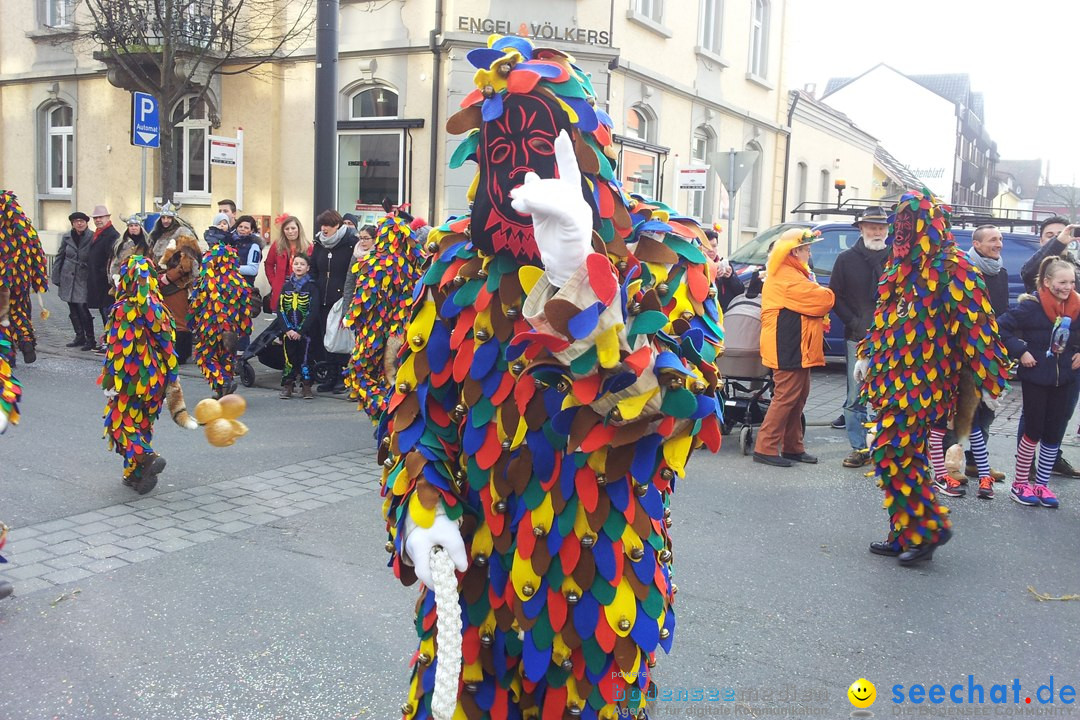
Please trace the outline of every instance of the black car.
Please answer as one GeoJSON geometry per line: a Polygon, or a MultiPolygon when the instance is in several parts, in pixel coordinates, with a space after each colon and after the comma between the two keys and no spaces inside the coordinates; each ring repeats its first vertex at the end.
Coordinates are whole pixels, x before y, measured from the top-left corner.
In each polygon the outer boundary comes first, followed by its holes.
{"type": "MultiPolygon", "coordinates": [[[[853,246],[860,236],[859,230],[848,223],[830,222],[814,224],[806,222],[788,222],[770,227],[733,252],[729,259],[734,270],[745,283],[756,269],[764,267],[769,246],[786,231],[793,228],[812,228],[821,232],[822,239],[812,246],[812,264],[819,283],[827,286],[834,263],[839,253],[853,246]]],[[[1003,230],[1002,261],[1009,274],[1010,305],[1014,305],[1018,296],[1025,291],[1019,272],[1023,265],[1039,247],[1039,239],[1036,235],[1003,230]]],[[[830,328],[825,337],[825,354],[832,359],[844,359],[846,354],[843,325],[833,312],[830,328]]],[[[953,228],[952,232],[958,246],[965,250],[971,247],[971,236],[974,228],[953,228]]]]}

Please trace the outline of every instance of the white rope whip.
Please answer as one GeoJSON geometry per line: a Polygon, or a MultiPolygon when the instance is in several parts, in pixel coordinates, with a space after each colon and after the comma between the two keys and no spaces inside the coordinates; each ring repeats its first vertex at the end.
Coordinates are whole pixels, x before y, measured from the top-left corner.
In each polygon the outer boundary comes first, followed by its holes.
{"type": "Polygon", "coordinates": [[[431,550],[430,565],[435,595],[437,619],[437,661],[435,682],[431,703],[431,711],[435,720],[452,720],[457,706],[459,683],[462,666],[462,623],[455,564],[443,547],[436,547],[431,550]]]}

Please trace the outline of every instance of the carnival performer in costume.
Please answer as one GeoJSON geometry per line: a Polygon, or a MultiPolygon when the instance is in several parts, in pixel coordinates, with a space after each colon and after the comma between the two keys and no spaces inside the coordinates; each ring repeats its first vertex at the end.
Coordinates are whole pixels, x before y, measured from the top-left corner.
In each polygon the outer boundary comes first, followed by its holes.
{"type": "Polygon", "coordinates": [[[165,459],[152,450],[151,443],[154,423],[167,399],[174,422],[192,430],[198,426],[188,416],[177,379],[177,362],[174,349],[174,327],[171,314],[164,305],[158,292],[157,274],[149,258],[137,255],[129,258],[123,269],[117,290],[117,301],[110,310],[106,330],[106,354],[99,381],[107,399],[104,415],[105,435],[110,447],[124,458],[123,483],[141,494],[146,494],[156,486],[158,474],[165,468],[165,459]]]}
{"type": "Polygon", "coordinates": [[[21,384],[13,377],[11,364],[9,358],[13,356],[14,350],[7,335],[11,327],[10,312],[10,292],[4,282],[3,264],[0,260],[0,434],[4,433],[8,426],[18,424],[19,418],[18,404],[21,394],[21,384]]]}
{"type": "Polygon", "coordinates": [[[952,533],[947,508],[938,504],[934,491],[932,466],[928,453],[928,435],[933,428],[942,433],[954,413],[962,373],[971,373],[973,385],[985,398],[997,398],[1005,389],[1008,363],[983,279],[952,239],[949,220],[950,210],[926,190],[904,194],[891,217],[892,255],[881,281],[875,313],[867,335],[857,350],[856,380],[865,383],[863,398],[877,411],[871,453],[889,517],[888,539],[870,544],[871,553],[897,557],[902,565],[931,559],[935,549],[949,540],[952,533]]]}
{"type": "Polygon", "coordinates": [[[235,366],[238,337],[245,337],[251,333],[250,300],[251,287],[243,280],[238,270],[236,250],[226,243],[228,234],[212,226],[204,233],[210,249],[203,258],[199,278],[193,287],[188,326],[193,334],[193,349],[197,365],[211,386],[215,399],[236,390],[235,366]]]}
{"type": "Polygon", "coordinates": [[[414,290],[422,274],[423,255],[407,219],[395,214],[383,219],[378,227],[373,251],[355,260],[350,273],[356,275],[356,288],[344,324],[357,333],[357,339],[344,380],[352,398],[357,400],[360,409],[377,425],[393,391],[395,361],[410,314],[414,290]]]}
{"type": "Polygon", "coordinates": [[[616,180],[610,118],[596,106],[589,78],[560,51],[536,48],[521,37],[492,38],[488,47],[469,51],[478,86],[448,123],[450,132],[469,132],[450,164],[473,158],[479,165],[471,216],[449,220],[427,237],[432,258],[419,287],[391,399],[379,429],[390,564],[403,584],[423,580],[416,623],[420,638],[404,718],[432,718],[433,688],[444,644],[436,635],[429,553],[440,545],[460,569],[462,672],[449,693],[451,715],[462,718],[642,718],[658,649],[670,650],[675,626],[668,502],[693,447],[718,449],[721,438],[715,362],[723,340],[715,294],[715,268],[701,252],[702,229],[664,206],[624,195],[616,180]]]}
{"type": "Polygon", "coordinates": [[[10,325],[0,331],[11,346],[5,351],[8,363],[15,363],[14,348],[18,348],[22,353],[24,362],[31,363],[36,359],[36,341],[32,320],[31,294],[37,292],[43,319],[48,316],[44,303],[44,294],[48,289],[47,260],[36,231],[22,210],[14,193],[7,190],[0,190],[0,273],[0,285],[6,287],[10,294],[10,325]]]}

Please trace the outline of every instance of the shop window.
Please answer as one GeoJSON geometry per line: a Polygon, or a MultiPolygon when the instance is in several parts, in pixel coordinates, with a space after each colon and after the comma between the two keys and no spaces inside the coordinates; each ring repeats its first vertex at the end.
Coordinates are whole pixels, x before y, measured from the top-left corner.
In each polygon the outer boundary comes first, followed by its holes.
{"type": "Polygon", "coordinates": [[[176,182],[175,187],[178,194],[189,196],[207,196],[210,192],[209,153],[209,137],[211,125],[209,120],[206,102],[193,96],[189,96],[182,99],[174,106],[171,117],[174,125],[174,143],[176,182]]]}
{"type": "Polygon", "coordinates": [[[337,209],[341,212],[360,212],[364,221],[372,220],[383,215],[382,204],[384,197],[396,205],[402,202],[403,194],[402,184],[404,155],[403,150],[403,132],[399,130],[387,131],[360,131],[340,132],[338,138],[337,183],[337,209]]]}
{"type": "Polygon", "coordinates": [[[769,24],[770,8],[768,0],[753,0],[752,22],[751,29],[750,66],[749,70],[751,74],[760,78],[767,77],[768,66],[769,24]]]}
{"type": "Polygon", "coordinates": [[[350,100],[350,120],[357,120],[375,118],[398,118],[398,94],[389,88],[381,87],[366,87],[355,93],[350,100]]]}
{"type": "Polygon", "coordinates": [[[46,126],[46,164],[48,181],[46,190],[51,194],[71,194],[74,182],[74,120],[72,107],[65,103],[48,107],[45,112],[46,126]]]}

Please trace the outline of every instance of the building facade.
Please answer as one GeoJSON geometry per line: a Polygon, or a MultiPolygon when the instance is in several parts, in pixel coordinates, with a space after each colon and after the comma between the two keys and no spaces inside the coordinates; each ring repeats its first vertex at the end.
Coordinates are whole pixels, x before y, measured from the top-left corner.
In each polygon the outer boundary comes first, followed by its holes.
{"type": "MultiPolygon", "coordinates": [[[[744,238],[780,219],[788,133],[783,68],[786,0],[552,0],[540,4],[509,0],[341,0],[335,145],[337,209],[374,219],[384,196],[435,222],[467,210],[474,167],[448,168],[460,140],[443,127],[473,87],[474,69],[464,56],[494,33],[528,35],[537,44],[568,52],[591,76],[599,101],[613,119],[621,178],[626,190],[657,198],[709,224],[726,215],[726,194],[711,172],[705,189],[678,189],[679,169],[705,165],[716,151],[753,149],[760,157],[739,193],[738,221],[744,238]]],[[[45,239],[67,229],[67,214],[103,203],[118,217],[140,210],[140,150],[130,146],[131,94],[109,83],[107,69],[86,43],[64,42],[91,21],[82,5],[71,0],[24,0],[35,5],[36,13],[14,14],[0,28],[0,175],[33,215],[45,239]]],[[[207,226],[221,197],[237,199],[242,211],[271,217],[287,211],[307,222],[324,208],[313,208],[315,61],[313,32],[290,55],[251,72],[213,77],[205,102],[160,109],[165,123],[192,109],[189,117],[177,123],[175,202],[184,204],[181,214],[198,228],[207,226]],[[213,162],[224,140],[234,139],[243,132],[243,169],[213,162]]],[[[158,150],[149,150],[147,211],[157,193],[158,150]]]]}
{"type": "Polygon", "coordinates": [[[997,148],[984,127],[984,107],[982,94],[972,90],[967,74],[921,75],[905,75],[883,63],[856,77],[830,79],[822,100],[850,117],[861,127],[872,134],[917,176],[922,184],[956,207],[989,207],[996,193],[994,170],[998,157],[997,148]]]}

